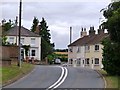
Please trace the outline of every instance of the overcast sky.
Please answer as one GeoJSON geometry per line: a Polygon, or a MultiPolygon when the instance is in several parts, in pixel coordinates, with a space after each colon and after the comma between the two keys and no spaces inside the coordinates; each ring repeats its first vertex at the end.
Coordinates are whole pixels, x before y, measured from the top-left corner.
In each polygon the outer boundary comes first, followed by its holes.
{"type": "MultiPolygon", "coordinates": [[[[64,49],[62,48],[67,48],[67,46],[69,43],[69,27],[72,26],[72,41],[74,41],[79,38],[80,38],[80,35],[81,27],[86,27],[88,32],[90,26],[95,26],[95,29],[98,29],[100,22],[103,20],[99,18],[103,18],[102,13],[100,13],[100,10],[106,7],[111,1],[112,0],[29,0],[29,2],[24,0],[22,7],[22,25],[27,28],[30,29],[32,25],[33,17],[36,16],[41,22],[41,18],[44,17],[47,22],[47,24],[49,27],[51,35],[51,42],[54,42],[55,44],[55,48],[64,49]]],[[[10,3],[10,0],[4,0],[0,6],[0,11],[2,7],[2,14],[0,17],[0,21],[3,19],[9,20],[10,19],[15,20],[15,17],[19,15],[19,0],[12,0],[10,3]]]]}

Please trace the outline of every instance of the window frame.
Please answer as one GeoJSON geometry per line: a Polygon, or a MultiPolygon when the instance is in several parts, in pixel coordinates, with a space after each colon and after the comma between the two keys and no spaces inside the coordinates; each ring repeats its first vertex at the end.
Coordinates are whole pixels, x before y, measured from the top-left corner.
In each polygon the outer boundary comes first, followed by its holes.
{"type": "Polygon", "coordinates": [[[31,50],[31,56],[36,56],[36,50],[31,50]],[[32,52],[35,51],[34,53],[32,52]]]}
{"type": "Polygon", "coordinates": [[[97,65],[99,65],[100,64],[99,59],[100,58],[95,58],[94,60],[94,64],[97,65]],[[98,60],[97,62],[96,64],[96,60],[98,60]]]}

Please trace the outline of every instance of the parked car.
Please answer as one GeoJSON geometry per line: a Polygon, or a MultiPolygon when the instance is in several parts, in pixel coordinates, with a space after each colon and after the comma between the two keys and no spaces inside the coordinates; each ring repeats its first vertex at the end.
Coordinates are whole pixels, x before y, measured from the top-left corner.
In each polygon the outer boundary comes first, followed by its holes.
{"type": "Polygon", "coordinates": [[[61,60],[59,58],[55,59],[55,62],[53,63],[57,64],[61,64],[61,60]]]}

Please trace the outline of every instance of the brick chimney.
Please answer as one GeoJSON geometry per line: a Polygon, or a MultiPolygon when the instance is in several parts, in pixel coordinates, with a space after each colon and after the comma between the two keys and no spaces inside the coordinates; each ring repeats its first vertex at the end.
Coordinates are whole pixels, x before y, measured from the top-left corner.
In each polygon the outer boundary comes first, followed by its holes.
{"type": "Polygon", "coordinates": [[[40,33],[40,26],[38,24],[36,27],[35,33],[38,34],[40,33]]]}
{"type": "Polygon", "coordinates": [[[91,28],[90,26],[89,34],[90,36],[95,35],[95,33],[94,26],[92,26],[91,28]]]}
{"type": "Polygon", "coordinates": [[[86,28],[82,28],[81,35],[81,37],[83,37],[87,35],[87,33],[86,28]]]}
{"type": "Polygon", "coordinates": [[[98,34],[104,34],[104,30],[102,26],[100,25],[98,30],[98,34]]]}

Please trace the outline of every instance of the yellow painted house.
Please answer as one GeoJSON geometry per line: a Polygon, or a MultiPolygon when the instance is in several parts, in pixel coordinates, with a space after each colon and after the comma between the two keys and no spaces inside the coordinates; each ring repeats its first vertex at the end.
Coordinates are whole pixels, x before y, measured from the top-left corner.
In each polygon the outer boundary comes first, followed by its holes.
{"type": "Polygon", "coordinates": [[[108,34],[106,33],[104,33],[104,29],[102,29],[101,25],[98,30],[98,34],[95,34],[96,30],[95,32],[94,27],[90,27],[89,34],[88,36],[85,27],[84,29],[82,28],[81,34],[81,38],[78,39],[69,45],[68,46],[68,64],[74,66],[78,66],[87,68],[96,69],[101,69],[103,67],[102,62],[102,54],[103,50],[102,52],[103,44],[102,46],[101,42],[103,39],[104,38],[108,36],[108,34]]]}

